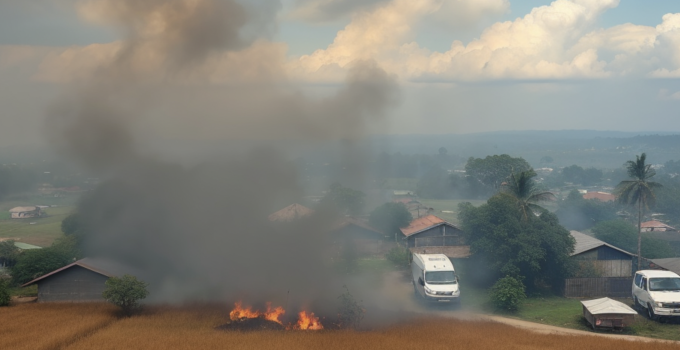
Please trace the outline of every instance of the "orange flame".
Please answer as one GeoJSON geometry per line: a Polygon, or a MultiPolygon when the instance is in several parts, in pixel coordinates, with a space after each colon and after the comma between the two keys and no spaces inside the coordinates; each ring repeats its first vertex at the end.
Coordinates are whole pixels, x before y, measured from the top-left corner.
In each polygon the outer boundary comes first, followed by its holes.
{"type": "Polygon", "coordinates": [[[264,318],[270,321],[276,322],[280,324],[284,324],[278,318],[284,314],[285,314],[285,310],[281,307],[277,307],[272,310],[271,303],[267,303],[267,311],[263,313],[257,310],[253,311],[251,307],[243,308],[241,302],[237,302],[234,309],[230,313],[230,319],[233,321],[237,321],[246,318],[264,318]]]}
{"type": "Polygon", "coordinates": [[[320,322],[318,317],[315,316],[314,313],[308,313],[305,311],[301,311],[298,315],[299,318],[297,323],[294,327],[294,329],[301,330],[322,330],[323,326],[320,322]]]}

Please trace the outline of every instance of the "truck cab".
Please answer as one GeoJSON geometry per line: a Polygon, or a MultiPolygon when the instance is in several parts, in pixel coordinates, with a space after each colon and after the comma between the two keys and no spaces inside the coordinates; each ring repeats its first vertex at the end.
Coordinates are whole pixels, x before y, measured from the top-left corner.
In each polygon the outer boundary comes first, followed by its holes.
{"type": "Polygon", "coordinates": [[[633,280],[632,291],[632,295],[635,307],[645,309],[650,319],[655,319],[660,316],[669,316],[680,317],[680,276],[675,273],[670,271],[650,270],[637,271],[633,280]]]}
{"type": "Polygon", "coordinates": [[[459,303],[460,295],[458,280],[453,264],[447,256],[443,254],[413,254],[413,259],[411,265],[413,286],[415,295],[423,300],[436,302],[459,303]]]}

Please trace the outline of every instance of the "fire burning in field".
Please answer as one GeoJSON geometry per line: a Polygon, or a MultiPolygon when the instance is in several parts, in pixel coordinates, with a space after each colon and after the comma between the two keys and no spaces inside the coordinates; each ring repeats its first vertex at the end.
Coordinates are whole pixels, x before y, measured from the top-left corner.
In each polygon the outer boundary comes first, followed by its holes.
{"type": "MultiPolygon", "coordinates": [[[[230,318],[233,322],[251,319],[262,319],[284,325],[280,318],[285,314],[285,310],[281,307],[272,308],[271,303],[267,303],[267,308],[265,312],[262,312],[258,310],[253,310],[252,307],[243,307],[242,302],[236,302],[234,308],[230,313],[230,318]]],[[[294,324],[290,324],[286,326],[286,330],[322,330],[324,328],[319,319],[311,312],[301,311],[298,315],[298,321],[294,324]]]]}

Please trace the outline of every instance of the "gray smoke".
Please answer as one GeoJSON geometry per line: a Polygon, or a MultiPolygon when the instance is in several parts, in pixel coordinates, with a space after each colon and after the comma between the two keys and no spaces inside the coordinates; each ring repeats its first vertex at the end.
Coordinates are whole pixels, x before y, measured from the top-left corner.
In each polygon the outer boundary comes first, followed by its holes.
{"type": "Polygon", "coordinates": [[[216,55],[250,49],[254,43],[240,34],[243,28],[258,28],[262,19],[234,1],[201,0],[105,1],[98,1],[110,22],[124,29],[126,40],[116,58],[99,68],[88,82],[75,87],[72,95],[56,102],[48,120],[49,136],[57,148],[105,180],[81,202],[79,211],[89,230],[84,242],[86,254],[121,261],[142,271],[142,277],[149,282],[154,300],[169,301],[197,299],[227,300],[245,296],[256,303],[266,300],[283,302],[284,295],[297,304],[318,300],[322,295],[334,299],[342,290],[327,291],[334,285],[328,270],[329,250],[327,233],[335,223],[332,213],[320,211],[313,217],[289,224],[273,224],[266,219],[270,213],[301,200],[305,192],[295,163],[291,161],[294,149],[319,147],[329,140],[342,140],[348,146],[339,151],[348,165],[346,177],[360,181],[365,157],[356,145],[370,125],[381,121],[396,98],[396,82],[373,62],[356,62],[344,85],[325,97],[309,98],[289,83],[265,79],[250,83],[241,81],[217,88],[177,82],[185,75],[216,55]],[[192,165],[172,160],[175,146],[197,144],[207,139],[233,145],[232,140],[248,140],[248,151],[229,147],[202,157],[192,165]],[[163,57],[148,76],[140,63],[148,56],[163,57]],[[164,161],[152,155],[158,149],[166,149],[164,161]]]}

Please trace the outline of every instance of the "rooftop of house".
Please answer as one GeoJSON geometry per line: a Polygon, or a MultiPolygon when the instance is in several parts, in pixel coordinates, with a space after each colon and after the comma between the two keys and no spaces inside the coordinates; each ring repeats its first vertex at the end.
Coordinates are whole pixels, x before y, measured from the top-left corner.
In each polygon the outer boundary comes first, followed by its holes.
{"type": "Polygon", "coordinates": [[[676,231],[676,229],[668,225],[656,220],[651,220],[653,221],[649,221],[641,223],[641,227],[644,228],[662,228],[668,230],[676,231]]]}
{"type": "Polygon", "coordinates": [[[60,272],[71,268],[77,266],[84,268],[107,277],[115,277],[122,276],[126,274],[131,274],[136,275],[137,271],[130,267],[111,260],[99,258],[84,258],[61,268],[48,273],[22,285],[22,287],[28,286],[60,272]]]}
{"type": "Polygon", "coordinates": [[[602,246],[606,246],[610,248],[614,249],[631,256],[635,256],[636,255],[631,253],[609,244],[596,238],[582,233],[577,231],[570,231],[572,236],[575,240],[575,244],[574,251],[570,256],[574,256],[597,248],[602,246]]]}
{"type": "Polygon", "coordinates": [[[602,192],[588,192],[582,196],[585,199],[596,199],[605,202],[612,201],[616,200],[616,196],[610,193],[602,192]]]}
{"type": "Polygon", "coordinates": [[[400,229],[403,234],[407,237],[424,231],[431,228],[444,224],[452,227],[457,228],[456,226],[434,215],[428,215],[423,217],[415,219],[406,227],[400,229]]]}
{"type": "Polygon", "coordinates": [[[296,220],[311,215],[315,211],[311,209],[296,203],[288,206],[268,216],[269,221],[284,222],[288,222],[296,220]]]}

